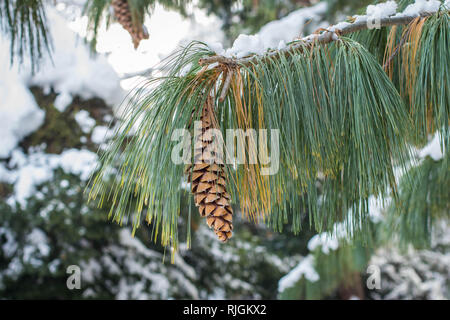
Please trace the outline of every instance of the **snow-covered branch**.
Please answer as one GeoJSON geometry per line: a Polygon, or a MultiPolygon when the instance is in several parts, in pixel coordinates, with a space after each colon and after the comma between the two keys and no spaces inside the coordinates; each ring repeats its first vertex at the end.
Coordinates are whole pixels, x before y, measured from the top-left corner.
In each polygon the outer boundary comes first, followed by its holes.
{"type": "MultiPolygon", "coordinates": [[[[369,29],[369,25],[366,19],[352,23],[350,23],[341,29],[331,27],[331,28],[324,30],[320,33],[315,33],[303,38],[289,46],[283,49],[270,51],[263,55],[254,54],[248,57],[237,59],[218,55],[201,59],[198,64],[205,65],[215,63],[231,65],[249,65],[256,62],[258,59],[265,58],[269,58],[289,54],[309,43],[316,43],[325,44],[339,39],[339,36],[342,36],[362,30],[369,29]]],[[[379,23],[379,28],[388,26],[399,25],[404,25],[408,24],[418,17],[416,16],[398,16],[396,17],[389,17],[381,19],[379,23]]],[[[430,13],[425,13],[420,16],[425,17],[431,15],[430,13]]]]}
{"type": "MultiPolygon", "coordinates": [[[[305,37],[301,38],[287,46],[280,45],[277,50],[267,48],[267,52],[254,52],[250,55],[243,57],[239,55],[230,55],[229,52],[239,51],[235,47],[219,53],[216,49],[217,55],[201,59],[199,62],[202,65],[209,65],[214,63],[223,64],[230,66],[242,65],[247,66],[260,60],[284,55],[288,55],[308,44],[324,44],[338,40],[340,36],[344,36],[358,31],[397,25],[406,25],[410,23],[415,19],[428,17],[438,11],[442,2],[434,0],[426,2],[422,0],[417,0],[416,3],[410,5],[402,12],[396,13],[397,5],[394,1],[390,1],[373,6],[367,7],[367,15],[361,16],[355,16],[353,23],[347,22],[341,22],[326,29],[320,28],[312,34],[305,37]]],[[[316,9],[312,8],[308,8],[308,14],[317,14],[322,7],[316,9]]],[[[249,50],[244,47],[241,51],[245,52],[249,50]]],[[[249,40],[254,36],[249,36],[249,40]]],[[[445,5],[448,8],[447,2],[445,5]]]]}

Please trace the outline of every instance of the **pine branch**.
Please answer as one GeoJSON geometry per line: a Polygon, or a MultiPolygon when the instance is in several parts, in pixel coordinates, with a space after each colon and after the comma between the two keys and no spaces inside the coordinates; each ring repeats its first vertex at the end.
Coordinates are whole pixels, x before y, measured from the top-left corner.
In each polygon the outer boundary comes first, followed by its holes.
{"type": "MultiPolygon", "coordinates": [[[[359,31],[369,29],[368,23],[364,19],[364,21],[355,22],[341,29],[337,29],[332,31],[331,27],[319,34],[313,34],[303,38],[284,49],[270,51],[263,55],[253,55],[239,59],[230,58],[220,55],[200,59],[198,64],[207,65],[215,63],[223,64],[233,66],[237,65],[248,66],[262,59],[267,59],[277,57],[284,55],[290,54],[307,44],[314,42],[316,44],[325,44],[339,39],[339,36],[344,36],[359,31]]],[[[391,17],[380,19],[380,27],[384,27],[398,25],[407,25],[419,17],[416,16],[401,16],[397,17],[391,17]]],[[[432,14],[425,13],[420,16],[423,17],[427,17],[432,14]]]]}
{"type": "MultiPolygon", "coordinates": [[[[211,92],[218,128],[223,132],[227,129],[251,130],[274,129],[279,133],[279,140],[269,145],[277,148],[278,172],[263,176],[261,161],[234,166],[227,163],[224,168],[227,177],[232,177],[228,191],[233,201],[238,201],[243,214],[252,217],[264,217],[266,222],[277,231],[282,231],[283,225],[290,221],[294,232],[301,231],[301,216],[308,211],[312,226],[320,232],[330,229],[334,223],[347,218],[349,227],[358,232],[368,223],[369,197],[373,195],[383,197],[389,189],[396,195],[397,187],[394,170],[405,163],[409,155],[409,139],[414,130],[409,112],[418,123],[429,122],[435,127],[443,127],[443,142],[448,139],[449,74],[448,70],[449,15],[446,10],[428,17],[412,19],[406,28],[410,29],[408,41],[395,60],[402,59],[398,74],[390,79],[376,58],[361,44],[346,37],[337,38],[329,31],[296,42],[286,50],[232,60],[222,56],[211,57],[219,66],[207,66],[201,58],[214,54],[205,44],[195,42],[167,59],[166,76],[149,80],[148,88],[138,90],[124,112],[125,119],[102,158],[102,167],[93,181],[90,198],[112,202],[111,214],[119,224],[131,213],[135,214],[135,228],[139,227],[140,215],[145,213],[147,221],[154,223],[155,237],[160,232],[163,245],[177,245],[177,219],[180,209],[182,166],[171,161],[171,152],[178,144],[172,138],[178,129],[189,128],[192,122],[200,118],[201,108],[205,103],[205,92],[211,92]],[[107,189],[103,180],[112,167],[117,167],[118,177],[113,189],[107,189]],[[416,97],[418,104],[408,110],[403,100],[410,95],[416,97]],[[136,128],[136,133],[130,138],[129,131],[136,128]],[[408,90],[401,90],[403,84],[408,83],[408,90]]],[[[237,138],[244,146],[244,153],[247,157],[252,152],[245,137],[237,138]]],[[[354,25],[344,32],[364,30],[365,23],[354,25]]],[[[384,41],[373,41],[378,45],[386,49],[384,41]]],[[[405,22],[405,18],[388,21],[405,22]]]]}
{"type": "Polygon", "coordinates": [[[387,60],[383,65],[383,69],[386,70],[388,68],[395,57],[399,52],[401,47],[403,46],[408,37],[410,33],[410,29],[408,29],[403,36],[400,41],[395,48],[394,52],[389,56],[387,60]]]}
{"type": "MultiPolygon", "coordinates": [[[[294,232],[301,230],[300,217],[307,207],[316,230],[325,230],[351,210],[355,225],[364,221],[368,206],[367,199],[370,194],[381,195],[394,180],[392,158],[401,160],[406,152],[404,137],[407,131],[408,118],[399,95],[374,57],[358,43],[345,38],[327,49],[323,47],[303,48],[291,56],[255,65],[251,73],[246,69],[234,71],[230,81],[230,94],[221,105],[217,96],[214,105],[221,130],[232,128],[245,130],[262,128],[280,130],[279,157],[280,169],[275,175],[262,176],[260,163],[224,167],[228,177],[235,177],[230,183],[231,200],[239,201],[243,214],[255,218],[266,216],[268,224],[280,231],[288,216],[292,217],[294,232]],[[319,172],[325,176],[319,188],[316,183],[319,172]]],[[[113,204],[114,219],[119,222],[131,212],[146,212],[148,221],[157,221],[156,227],[163,231],[163,244],[172,243],[177,235],[174,217],[178,214],[180,191],[177,186],[182,176],[182,168],[171,162],[170,156],[175,142],[171,138],[176,129],[185,128],[189,122],[199,118],[199,109],[204,103],[204,92],[214,91],[222,71],[215,68],[208,70],[197,63],[199,57],[212,53],[199,45],[185,50],[170,58],[169,74],[165,77],[151,80],[152,92],[141,91],[124,113],[127,117],[104,157],[105,162],[99,175],[95,178],[91,194],[92,200],[99,196],[101,202],[109,199],[113,204]],[[119,169],[121,177],[111,193],[105,195],[102,177],[119,158],[124,163],[119,169]],[[135,123],[140,118],[137,134],[129,139],[128,133],[135,123]],[[190,70],[186,75],[178,76],[188,65],[190,70]],[[144,204],[151,209],[144,211],[144,204]]],[[[244,141],[246,156],[251,153],[244,141]]]]}

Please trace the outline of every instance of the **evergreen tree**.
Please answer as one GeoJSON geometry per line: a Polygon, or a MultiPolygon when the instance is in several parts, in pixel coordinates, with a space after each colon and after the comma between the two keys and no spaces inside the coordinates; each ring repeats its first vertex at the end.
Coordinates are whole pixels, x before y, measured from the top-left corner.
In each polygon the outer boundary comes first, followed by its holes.
{"type": "MultiPolygon", "coordinates": [[[[449,2],[431,1],[421,7],[421,1],[401,0],[397,8],[390,2],[367,8],[367,15],[350,17],[333,27],[319,29],[309,36],[265,47],[263,41],[250,45],[251,37],[239,36],[230,51],[196,41],[176,52],[163,63],[164,76],[150,79],[146,85],[133,92],[109,145],[102,151],[101,164],[89,186],[89,199],[104,206],[92,212],[108,212],[116,223],[132,220],[132,235],[142,236],[144,222],[150,225],[149,237],[161,244],[158,248],[176,260],[181,247],[193,247],[183,258],[192,262],[197,250],[212,251],[219,248],[224,253],[242,250],[233,239],[220,246],[204,247],[205,225],[196,230],[195,204],[221,240],[228,240],[231,229],[242,236],[250,227],[242,222],[231,225],[226,217],[232,212],[230,201],[235,204],[234,209],[253,222],[262,222],[275,231],[314,234],[297,266],[279,281],[277,297],[285,299],[339,297],[408,297],[400,292],[364,292],[362,285],[366,268],[377,255],[376,248],[397,244],[405,251],[410,246],[440,250],[432,240],[438,226],[448,220],[450,211],[447,192],[449,184],[448,158],[450,95],[449,56],[450,28],[449,2]],[[279,171],[272,175],[263,175],[264,161],[256,156],[256,163],[234,164],[218,162],[218,152],[198,154],[213,141],[205,129],[216,128],[226,137],[226,129],[276,129],[279,134],[279,171]],[[193,145],[186,150],[190,160],[212,161],[201,168],[174,163],[170,157],[178,142],[173,139],[179,129],[193,133],[196,120],[203,129],[199,146],[193,145]],[[382,201],[382,220],[373,216],[373,200],[382,201]],[[429,139],[434,136],[435,140],[432,157],[426,152],[429,139]],[[183,182],[191,182],[193,199],[183,182]],[[375,21],[377,29],[370,28],[375,21]]],[[[0,9],[0,16],[10,34],[12,52],[22,58],[25,50],[38,59],[43,45],[49,48],[42,1],[35,1],[25,9],[18,2],[10,1],[0,9]],[[34,12],[34,25],[25,19],[34,12]],[[25,31],[34,37],[21,37],[25,31]]],[[[121,21],[137,42],[146,36],[141,26],[145,15],[151,12],[153,1],[128,1],[130,13],[121,21]]],[[[94,35],[111,1],[92,1],[86,8],[94,35]]],[[[225,27],[231,29],[233,1],[222,1],[217,9],[226,22],[225,27]]],[[[23,244],[22,260],[32,265],[34,260],[27,253],[27,241],[43,238],[38,230],[34,237],[21,234],[17,237],[23,244]]],[[[234,290],[258,297],[242,282],[236,286],[225,280],[226,296],[233,296],[234,290]]],[[[162,297],[209,297],[195,290],[183,291],[163,292],[162,297]]],[[[253,156],[252,139],[240,134],[237,139],[248,159],[253,156]]],[[[264,284],[244,273],[241,280],[261,288],[261,297],[270,297],[276,292],[263,290],[264,284]]],[[[269,8],[264,1],[244,2],[242,13],[249,5],[255,12],[269,8]]],[[[197,287],[213,295],[212,279],[206,277],[197,287]]],[[[190,281],[196,277],[187,268],[164,276],[178,278],[179,272],[190,281]]],[[[338,18],[334,10],[341,4],[328,0],[328,20],[338,18]]],[[[429,293],[422,287],[414,297],[444,297],[441,293],[429,293]]],[[[48,255],[47,249],[38,247],[30,252],[39,256],[48,255]]],[[[128,297],[139,297],[123,288],[119,291],[91,289],[96,292],[128,292],[128,297]]],[[[4,265],[13,263],[11,255],[3,253],[4,265]]],[[[225,264],[230,261],[221,260],[213,253],[210,261],[225,264]]],[[[130,269],[125,253],[118,253],[126,268],[130,269]]],[[[257,245],[245,249],[245,254],[256,254],[257,245]]],[[[169,1],[168,5],[184,11],[182,4],[169,1]]],[[[269,234],[264,225],[252,231],[269,234]]],[[[22,207],[9,205],[5,210],[20,211],[22,207]]],[[[277,264],[274,252],[268,270],[277,264]]],[[[42,222],[29,221],[23,224],[42,226],[42,222]]],[[[8,277],[2,274],[9,288],[14,288],[8,277]]],[[[281,277],[281,268],[274,268],[274,275],[281,277]]],[[[2,231],[6,243],[13,237],[2,231]]],[[[114,238],[104,246],[115,246],[114,238]]],[[[151,276],[143,286],[151,287],[151,276]]],[[[294,8],[299,4],[294,1],[287,7],[294,8]]],[[[142,255],[144,260],[150,255],[146,250],[142,255]]],[[[4,186],[1,191],[7,194],[9,186],[4,186]]],[[[43,203],[30,201],[32,207],[43,203]]],[[[438,262],[436,269],[445,274],[438,262]]],[[[24,229],[32,235],[34,229],[24,229]]]]}

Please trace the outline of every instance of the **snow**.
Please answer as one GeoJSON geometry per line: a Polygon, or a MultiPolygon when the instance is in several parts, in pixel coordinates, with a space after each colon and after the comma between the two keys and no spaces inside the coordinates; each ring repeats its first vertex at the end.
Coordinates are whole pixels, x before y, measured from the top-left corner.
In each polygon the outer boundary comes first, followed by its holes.
{"type": "Polygon", "coordinates": [[[109,128],[105,126],[95,126],[91,134],[91,138],[92,142],[93,142],[100,145],[113,136],[114,132],[114,131],[109,128]]]}
{"type": "Polygon", "coordinates": [[[177,252],[175,256],[175,262],[176,268],[170,268],[165,272],[161,272],[165,265],[161,263],[163,256],[159,253],[146,247],[139,239],[132,237],[130,229],[122,229],[120,232],[120,245],[123,247],[112,247],[109,251],[116,259],[121,256],[124,256],[124,262],[128,273],[137,277],[131,281],[125,278],[121,279],[117,292],[117,299],[148,299],[155,295],[159,296],[162,299],[169,299],[171,289],[175,283],[179,288],[183,288],[192,299],[199,299],[199,294],[197,289],[191,280],[196,279],[197,273],[192,267],[188,265],[177,252]],[[151,283],[150,289],[146,286],[149,282],[151,283]]]}
{"type": "Polygon", "coordinates": [[[275,21],[270,22],[263,26],[257,34],[253,35],[240,34],[234,42],[232,47],[224,51],[222,45],[216,42],[211,43],[207,43],[210,49],[219,55],[223,55],[229,57],[241,58],[251,54],[263,54],[269,49],[275,49],[285,47],[285,43],[289,42],[298,37],[303,33],[305,24],[311,20],[317,22],[326,12],[327,6],[326,2],[321,2],[313,6],[296,10],[285,17],[275,21]]]}
{"type": "Polygon", "coordinates": [[[252,54],[262,54],[266,51],[268,47],[266,47],[265,43],[260,35],[256,34],[257,35],[248,35],[240,34],[234,42],[232,48],[226,50],[225,56],[230,57],[242,58],[243,57],[252,54]]]}
{"type": "Polygon", "coordinates": [[[324,232],[317,234],[310,239],[307,246],[310,251],[313,251],[320,247],[321,251],[325,254],[327,254],[338,249],[340,241],[352,238],[353,234],[353,226],[351,222],[352,217],[351,210],[349,210],[348,217],[346,221],[340,222],[334,224],[332,230],[329,232],[324,232]]]}
{"type": "Polygon", "coordinates": [[[372,21],[378,21],[376,20],[394,16],[394,17],[413,16],[419,16],[425,13],[433,13],[438,11],[442,1],[436,0],[417,0],[412,4],[408,5],[403,12],[396,13],[397,7],[397,3],[394,1],[389,1],[375,5],[369,5],[366,11],[366,15],[362,16],[355,15],[356,19],[355,22],[372,21]]]}
{"type": "MultiPolygon", "coordinates": [[[[352,238],[355,231],[352,223],[353,217],[353,213],[351,209],[348,212],[346,220],[334,224],[332,230],[329,232],[324,232],[314,235],[309,241],[307,246],[309,251],[313,251],[320,249],[324,254],[328,254],[332,251],[336,251],[339,247],[340,242],[345,241],[352,238]]],[[[368,214],[370,219],[374,224],[383,221],[383,210],[388,207],[392,199],[389,197],[376,196],[371,195],[368,200],[368,214]]]]}
{"type": "Polygon", "coordinates": [[[128,230],[124,228],[120,232],[120,243],[131,248],[137,252],[141,255],[142,255],[149,258],[157,258],[161,259],[162,257],[160,254],[154,251],[149,249],[142,244],[137,238],[132,237],[130,230],[128,230]]]}
{"type": "Polygon", "coordinates": [[[210,50],[214,52],[218,55],[222,55],[225,54],[225,51],[223,47],[222,43],[218,42],[214,41],[216,42],[210,42],[212,43],[206,42],[206,43],[210,49],[210,50]]]}
{"type": "Polygon", "coordinates": [[[50,249],[47,237],[43,231],[39,229],[35,228],[27,237],[26,244],[23,249],[23,262],[27,264],[31,264],[32,266],[37,267],[41,266],[43,262],[41,258],[46,256],[50,253],[50,249]]]}
{"type": "Polygon", "coordinates": [[[314,256],[308,254],[299,264],[286,275],[279,280],[278,287],[278,292],[282,292],[288,288],[292,287],[304,276],[305,279],[311,282],[315,282],[319,280],[319,275],[316,271],[314,267],[314,256]]]}
{"type": "Polygon", "coordinates": [[[45,113],[37,105],[32,94],[30,92],[19,75],[17,68],[10,68],[9,44],[0,37],[0,71],[2,76],[0,78],[0,117],[1,121],[0,130],[0,158],[8,158],[11,152],[17,145],[20,140],[41,126],[45,117],[45,113]]]}
{"type": "Polygon", "coordinates": [[[52,8],[48,7],[47,13],[54,49],[52,55],[52,59],[46,57],[40,66],[39,72],[33,76],[28,76],[27,84],[53,88],[58,95],[54,106],[60,111],[64,111],[67,106],[72,102],[73,97],[77,95],[84,99],[98,97],[104,100],[107,104],[114,105],[120,103],[123,98],[124,94],[120,87],[119,77],[103,55],[92,56],[88,48],[67,25],[65,19],[52,8]]]}
{"type": "Polygon", "coordinates": [[[96,259],[92,258],[87,261],[87,262],[83,261],[80,265],[80,269],[82,270],[81,274],[83,278],[83,281],[92,282],[94,282],[96,277],[100,276],[100,275],[102,271],[102,266],[96,259]]]}
{"type": "Polygon", "coordinates": [[[277,47],[277,50],[281,50],[286,48],[287,46],[285,41],[284,40],[280,40],[280,41],[277,47]]]}
{"type": "Polygon", "coordinates": [[[429,250],[416,250],[410,247],[406,252],[400,252],[398,249],[390,247],[384,247],[377,250],[375,254],[371,257],[369,264],[376,266],[381,270],[381,288],[376,290],[372,290],[368,293],[372,299],[397,299],[413,300],[417,299],[434,300],[441,300],[450,298],[450,293],[448,284],[450,277],[450,260],[448,235],[449,233],[449,225],[445,223],[433,230],[433,237],[436,239],[429,250]]]}
{"type": "Polygon", "coordinates": [[[366,14],[369,20],[370,19],[380,19],[388,17],[395,14],[397,10],[398,5],[397,5],[396,1],[387,1],[387,2],[376,4],[378,5],[369,5],[366,10],[366,14]]]}
{"type": "Polygon", "coordinates": [[[374,5],[369,5],[366,9],[366,15],[354,15],[355,20],[354,23],[373,23],[376,28],[376,22],[382,20],[380,19],[386,18],[395,14],[397,9],[397,3],[394,1],[389,1],[381,3],[374,5]]]}
{"type": "MultiPolygon", "coordinates": [[[[54,105],[57,110],[61,112],[64,112],[66,109],[71,103],[73,99],[73,97],[67,92],[61,92],[56,98],[54,102],[54,105]]],[[[48,88],[50,87],[48,85],[44,85],[48,88]]]]}
{"type": "Polygon", "coordinates": [[[186,76],[188,74],[192,67],[192,63],[190,63],[186,65],[181,69],[179,76],[182,77],[186,76]]]}
{"type": "Polygon", "coordinates": [[[299,9],[291,13],[282,19],[270,22],[261,28],[258,34],[264,41],[266,48],[277,48],[281,40],[285,41],[286,43],[291,41],[300,36],[303,32],[306,23],[311,20],[316,22],[324,16],[327,10],[327,2],[320,2],[313,6],[299,9]]]}
{"type": "Polygon", "coordinates": [[[393,199],[391,197],[387,197],[383,199],[380,197],[376,197],[372,195],[369,198],[369,207],[368,209],[369,217],[373,223],[377,223],[382,222],[384,218],[383,213],[384,209],[388,207],[393,199]]]}
{"type": "MultiPolygon", "coordinates": [[[[403,12],[396,13],[398,5],[397,5],[396,1],[389,1],[375,5],[369,5],[366,10],[366,15],[354,15],[355,20],[354,23],[369,22],[367,21],[375,22],[381,19],[391,17],[418,16],[425,13],[433,13],[438,11],[441,4],[441,2],[437,0],[417,0],[412,4],[408,5],[403,12]]],[[[351,25],[353,23],[345,22],[341,22],[326,29],[334,33],[337,30],[342,30],[351,25]]],[[[450,0],[446,0],[444,5],[450,8],[450,0]]]]}
{"type": "Polygon", "coordinates": [[[60,155],[54,154],[47,154],[40,151],[30,153],[27,157],[22,151],[15,149],[12,153],[8,166],[12,169],[8,170],[2,166],[0,168],[0,173],[3,172],[0,176],[0,181],[14,184],[14,191],[13,195],[8,201],[8,203],[17,201],[22,207],[26,205],[26,200],[36,192],[36,186],[51,180],[56,169],[61,168],[65,173],[77,175],[85,182],[97,165],[98,157],[95,153],[87,150],[71,149],[63,151],[60,155]]]}
{"type": "Polygon", "coordinates": [[[328,233],[322,232],[324,233],[321,233],[317,234],[310,239],[307,246],[309,251],[313,251],[320,246],[323,253],[327,254],[332,250],[334,251],[338,249],[339,245],[339,242],[336,236],[337,235],[331,235],[328,233]]]}
{"type": "MultiPolygon", "coordinates": [[[[109,104],[114,106],[120,103],[124,97],[124,93],[120,86],[120,79],[114,70],[109,64],[105,56],[101,55],[93,56],[87,47],[67,25],[66,21],[50,6],[47,11],[53,43],[54,50],[51,59],[45,55],[39,70],[35,75],[31,74],[29,66],[25,64],[21,66],[20,70],[16,67],[10,68],[9,44],[6,39],[0,38],[0,71],[2,75],[0,82],[0,118],[2,122],[0,129],[0,158],[8,158],[11,152],[23,138],[33,132],[41,126],[45,117],[45,112],[37,106],[33,96],[28,89],[29,86],[41,86],[47,94],[52,89],[58,94],[54,102],[54,107],[62,113],[72,101],[74,96],[79,96],[84,99],[99,97],[109,104]]],[[[92,120],[79,118],[86,123],[84,128],[93,127],[92,120]]]]}
{"type": "Polygon", "coordinates": [[[69,186],[70,185],[68,180],[62,180],[60,183],[61,188],[68,188],[69,186]]]}
{"type": "MultiPolygon", "coordinates": [[[[379,21],[379,19],[389,17],[390,15],[384,12],[382,8],[388,8],[387,12],[395,15],[396,9],[392,12],[392,7],[389,5],[384,4],[386,3],[381,3],[377,5],[369,5],[366,10],[366,15],[354,15],[353,18],[355,18],[354,23],[363,23],[379,21]],[[370,9],[369,11],[369,7],[371,7],[370,9]]],[[[388,1],[391,2],[393,1],[388,1]]]]}
{"type": "Polygon", "coordinates": [[[50,180],[53,176],[53,172],[49,170],[45,167],[39,167],[31,165],[28,165],[20,169],[20,170],[17,174],[17,179],[14,186],[15,199],[24,207],[26,203],[26,199],[33,195],[35,191],[35,186],[43,183],[50,180]]]}
{"type": "Polygon", "coordinates": [[[433,13],[439,10],[440,4],[441,6],[441,1],[435,0],[417,0],[412,4],[408,5],[403,12],[397,14],[396,16],[418,16],[423,13],[433,13]]]}
{"type": "Polygon", "coordinates": [[[97,166],[97,162],[98,158],[97,154],[87,150],[70,149],[63,152],[60,156],[56,156],[54,163],[58,166],[62,168],[66,173],[75,175],[79,176],[82,181],[88,180],[90,176],[93,171],[97,166]]]}
{"type": "Polygon", "coordinates": [[[441,137],[439,132],[436,132],[432,140],[423,148],[419,151],[419,158],[423,159],[424,158],[428,156],[429,156],[434,160],[436,161],[440,160],[444,157],[444,153],[441,147],[440,141],[441,137]]]}
{"type": "Polygon", "coordinates": [[[338,249],[340,241],[352,238],[354,233],[352,221],[353,217],[351,208],[348,212],[346,221],[339,222],[334,224],[331,231],[327,231],[314,235],[309,241],[307,246],[310,251],[314,251],[320,247],[321,251],[325,254],[327,254],[338,249]]]}
{"type": "Polygon", "coordinates": [[[96,123],[95,119],[91,118],[88,111],[84,110],[81,110],[75,114],[75,119],[78,124],[84,133],[89,133],[95,125],[96,123]]]}
{"type": "Polygon", "coordinates": [[[0,247],[2,252],[5,256],[9,258],[13,256],[18,248],[18,244],[15,240],[15,238],[10,229],[3,226],[1,227],[0,228],[0,237],[2,240],[1,245],[0,247]]]}
{"type": "Polygon", "coordinates": [[[341,22],[328,28],[329,31],[334,32],[338,30],[340,30],[344,29],[352,24],[348,22],[341,22]]]}

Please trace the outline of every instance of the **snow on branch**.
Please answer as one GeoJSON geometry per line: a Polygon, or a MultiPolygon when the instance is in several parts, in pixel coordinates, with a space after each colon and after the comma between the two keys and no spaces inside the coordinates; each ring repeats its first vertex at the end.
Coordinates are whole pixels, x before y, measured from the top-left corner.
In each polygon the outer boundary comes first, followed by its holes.
{"type": "MultiPolygon", "coordinates": [[[[258,59],[274,57],[288,54],[294,51],[302,48],[305,44],[318,43],[323,44],[338,40],[340,36],[350,34],[361,30],[379,28],[396,25],[404,25],[408,24],[418,17],[426,17],[431,15],[438,11],[442,3],[437,0],[416,0],[416,2],[410,5],[402,12],[396,13],[397,5],[395,1],[389,1],[375,5],[371,5],[367,7],[366,15],[360,16],[354,16],[354,22],[341,22],[325,29],[321,28],[312,34],[298,40],[287,46],[283,45],[285,41],[281,41],[276,51],[267,47],[262,49],[260,43],[258,46],[258,38],[262,35],[246,36],[242,35],[237,38],[232,48],[225,51],[217,44],[210,46],[218,55],[205,58],[199,60],[199,64],[204,65],[209,65],[215,63],[230,65],[249,65],[257,62],[258,59]],[[243,40],[248,40],[245,44],[243,40]]],[[[310,8],[298,10],[298,17],[302,17],[302,21],[306,20],[302,14],[306,14],[312,17],[321,14],[324,9],[323,2],[310,8]]],[[[449,10],[448,1],[443,4],[449,10]]],[[[270,34],[267,29],[263,34],[270,34]]],[[[279,31],[279,27],[274,29],[279,31]]]]}

